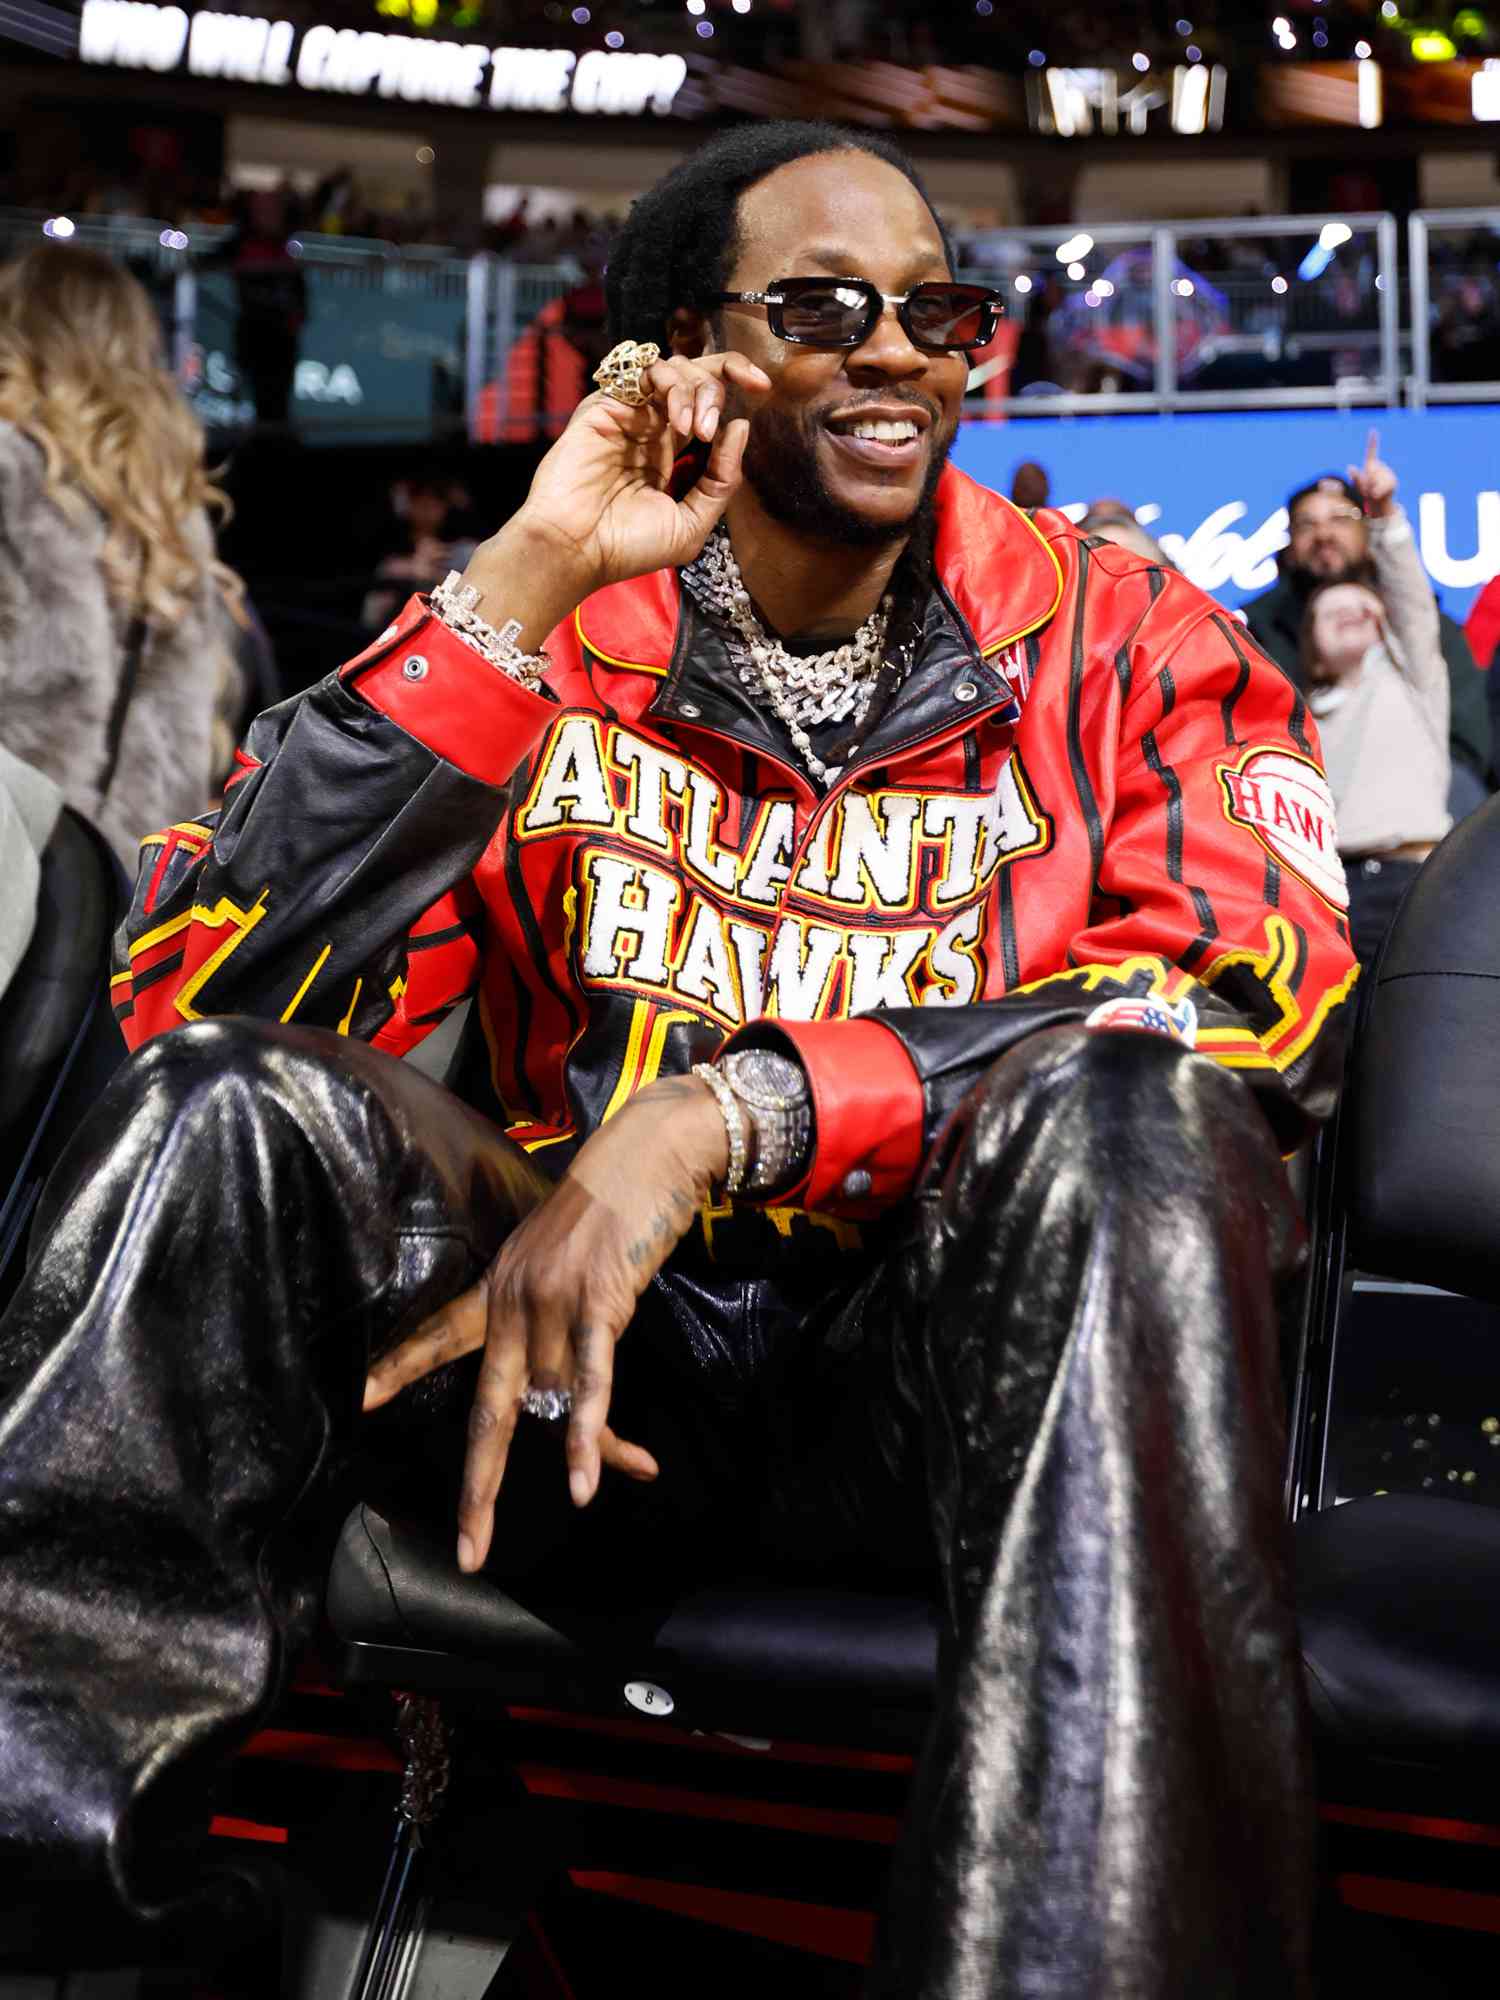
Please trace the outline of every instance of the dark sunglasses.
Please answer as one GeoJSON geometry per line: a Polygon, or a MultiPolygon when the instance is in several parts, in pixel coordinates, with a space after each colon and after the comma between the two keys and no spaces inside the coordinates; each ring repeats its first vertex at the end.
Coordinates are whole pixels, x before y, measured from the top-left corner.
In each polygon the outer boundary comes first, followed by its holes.
{"type": "Polygon", "coordinates": [[[987,287],[949,281],[924,282],[905,295],[886,295],[866,279],[802,277],[776,280],[767,292],[736,292],[716,294],[714,303],[764,306],[771,334],[788,343],[832,348],[857,347],[872,335],[886,305],[895,306],[898,321],[914,346],[928,352],[970,351],[987,345],[994,337],[1005,305],[999,293],[987,287]]]}

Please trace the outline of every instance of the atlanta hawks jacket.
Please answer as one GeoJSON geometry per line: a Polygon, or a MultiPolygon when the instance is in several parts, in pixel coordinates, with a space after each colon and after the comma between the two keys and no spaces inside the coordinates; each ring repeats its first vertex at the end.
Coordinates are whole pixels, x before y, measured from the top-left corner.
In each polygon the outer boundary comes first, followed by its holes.
{"type": "Polygon", "coordinates": [[[219,811],[147,838],[134,905],[118,939],[117,1012],[130,1042],[203,1015],[239,1013],[324,1026],[402,1053],[472,994],[471,1032],[450,1081],[557,1172],[585,1136],[656,1075],[683,1071],[731,1041],[790,1044],[808,1069],[816,1118],[815,1158],[804,1182],[773,1215],[706,1218],[727,1253],[773,1226],[784,1241],[830,1230],[840,1239],[908,1193],[943,1118],[984,1070],[1022,1036],[1126,998],[1165,1002],[1156,1015],[1196,1023],[1197,1050],[1242,1073],[1287,1142],[1330,1107],[1340,1069],[1340,1021],[1355,978],[1329,794],[1303,700],[1223,610],[1184,579],[1112,544],[1083,540],[1059,514],[1028,517],[951,469],[939,485],[933,589],[906,680],[850,767],[820,796],[741,682],[718,633],[667,570],[599,591],[547,642],[554,663],[543,692],[521,690],[446,631],[420,598],[341,672],[253,723],[219,811]]]}

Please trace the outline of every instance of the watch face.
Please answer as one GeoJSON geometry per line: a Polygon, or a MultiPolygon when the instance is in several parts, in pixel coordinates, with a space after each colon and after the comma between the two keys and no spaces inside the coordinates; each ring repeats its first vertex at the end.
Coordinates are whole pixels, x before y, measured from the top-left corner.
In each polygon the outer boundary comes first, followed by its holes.
{"type": "Polygon", "coordinates": [[[798,1100],[806,1097],[806,1082],[800,1067],[789,1059],[769,1052],[738,1052],[726,1060],[725,1070],[737,1094],[758,1108],[774,1109],[785,1105],[787,1099],[798,1100]]]}

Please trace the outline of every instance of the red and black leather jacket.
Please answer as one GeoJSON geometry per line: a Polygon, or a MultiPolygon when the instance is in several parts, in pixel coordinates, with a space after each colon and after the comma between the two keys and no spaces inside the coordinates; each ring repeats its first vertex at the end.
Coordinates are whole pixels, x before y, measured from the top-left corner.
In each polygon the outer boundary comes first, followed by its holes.
{"type": "Polygon", "coordinates": [[[219,812],[148,838],[134,904],[118,940],[117,1013],[130,1042],[204,1015],[239,1013],[324,1026],[403,1053],[466,995],[477,1001],[453,1081],[552,1171],[636,1089],[741,1039],[792,1043],[811,1078],[817,1145],[805,1182],[773,1213],[704,1216],[713,1255],[763,1257],[771,1242],[852,1246],[860,1224],[905,1197],[946,1113],[1017,1039],[1126,995],[1194,1003],[1198,1049],[1245,1076],[1287,1145],[1330,1107],[1340,1074],[1340,1025],[1354,981],[1331,807],[1304,701],[1226,613],[1190,583],[1113,544],[1086,542],[1056,513],[1029,518],[950,468],[939,487],[933,588],[909,676],[834,787],[821,797],[734,670],[720,636],[667,570],[599,591],[547,642],[554,664],[543,693],[523,691],[455,639],[416,597],[374,645],[314,689],[255,720],[219,812]]]}

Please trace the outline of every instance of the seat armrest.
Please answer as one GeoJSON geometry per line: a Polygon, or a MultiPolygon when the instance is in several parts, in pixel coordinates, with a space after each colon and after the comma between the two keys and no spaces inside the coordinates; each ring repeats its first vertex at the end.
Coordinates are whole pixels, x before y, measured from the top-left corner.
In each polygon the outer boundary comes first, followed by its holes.
{"type": "Polygon", "coordinates": [[[1402,905],[1376,969],[1356,1042],[1345,1118],[1351,1255],[1367,1269],[1500,1301],[1500,1256],[1496,1250],[1496,1219],[1500,1211],[1500,937],[1500,798],[1495,798],[1455,828],[1425,864],[1402,905]]]}
{"type": "Polygon", "coordinates": [[[448,1651],[476,1658],[503,1656],[514,1667],[577,1663],[581,1650],[564,1634],[523,1607],[486,1576],[461,1573],[452,1557],[362,1502],[351,1510],[341,1529],[330,1570],[326,1599],[327,1619],[340,1639],[354,1643],[448,1651]]]}

